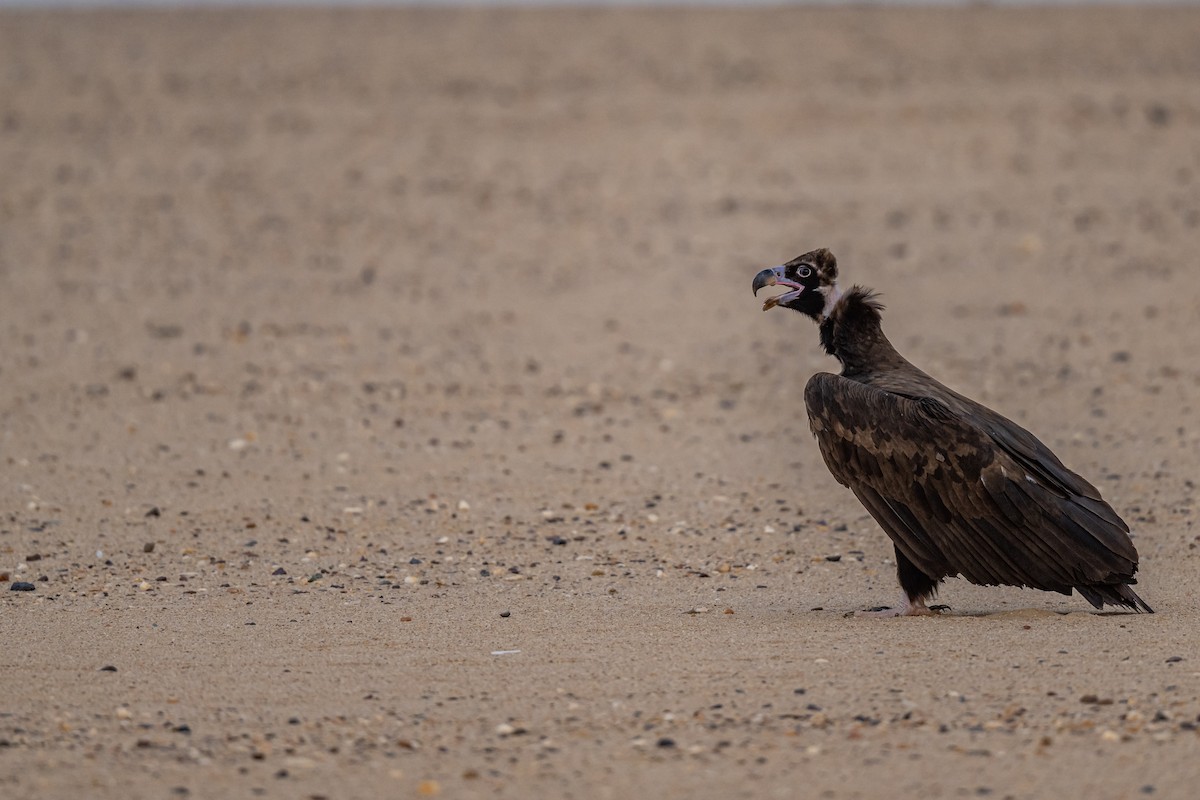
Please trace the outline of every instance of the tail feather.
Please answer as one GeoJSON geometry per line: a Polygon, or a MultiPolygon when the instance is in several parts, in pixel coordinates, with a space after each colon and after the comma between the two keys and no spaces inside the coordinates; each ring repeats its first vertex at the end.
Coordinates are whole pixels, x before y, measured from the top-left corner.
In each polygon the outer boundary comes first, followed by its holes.
{"type": "Polygon", "coordinates": [[[1155,613],[1153,609],[1132,590],[1128,584],[1093,584],[1093,585],[1073,587],[1095,608],[1100,609],[1106,604],[1120,606],[1139,612],[1155,613]]]}

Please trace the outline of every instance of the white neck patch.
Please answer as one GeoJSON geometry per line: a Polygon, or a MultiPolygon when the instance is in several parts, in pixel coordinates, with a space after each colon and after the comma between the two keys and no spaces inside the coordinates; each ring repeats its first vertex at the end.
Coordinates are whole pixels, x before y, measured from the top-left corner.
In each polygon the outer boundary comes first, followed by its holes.
{"type": "Polygon", "coordinates": [[[825,303],[822,312],[822,319],[828,318],[831,314],[843,295],[842,291],[836,282],[828,287],[822,287],[819,291],[825,296],[825,303]]]}

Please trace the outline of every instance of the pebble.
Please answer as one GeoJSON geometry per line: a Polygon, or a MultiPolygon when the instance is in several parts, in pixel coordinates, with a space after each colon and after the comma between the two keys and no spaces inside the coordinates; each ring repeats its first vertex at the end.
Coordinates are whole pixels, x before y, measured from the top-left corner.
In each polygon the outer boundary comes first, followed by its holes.
{"type": "Polygon", "coordinates": [[[148,542],[143,545],[143,553],[152,553],[155,548],[155,542],[148,542]]]}
{"type": "Polygon", "coordinates": [[[512,615],[510,611],[502,611],[504,612],[500,612],[500,617],[504,618],[508,618],[512,615]]]}
{"type": "Polygon", "coordinates": [[[287,575],[286,570],[282,567],[277,567],[272,573],[272,575],[280,576],[281,575],[287,575]]]}
{"type": "Polygon", "coordinates": [[[34,591],[36,587],[33,583],[25,582],[14,582],[9,589],[12,591],[34,591]]]}

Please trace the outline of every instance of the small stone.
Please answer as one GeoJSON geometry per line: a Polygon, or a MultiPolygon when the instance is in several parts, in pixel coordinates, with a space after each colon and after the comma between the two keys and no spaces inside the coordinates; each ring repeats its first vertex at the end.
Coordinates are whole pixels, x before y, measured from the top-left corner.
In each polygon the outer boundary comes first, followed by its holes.
{"type": "Polygon", "coordinates": [[[272,575],[279,576],[283,575],[287,575],[286,570],[282,567],[277,567],[272,573],[272,575]]]}
{"type": "Polygon", "coordinates": [[[673,748],[676,746],[676,742],[672,739],[668,737],[662,737],[656,743],[658,747],[666,749],[673,748]]]}
{"type": "Polygon", "coordinates": [[[13,582],[10,588],[11,591],[34,591],[36,587],[33,583],[25,582],[13,582]]]}
{"type": "Polygon", "coordinates": [[[1166,659],[1166,663],[1177,663],[1183,661],[1183,657],[1179,656],[1171,656],[1166,659]]]}
{"type": "Polygon", "coordinates": [[[512,725],[508,723],[501,723],[495,727],[495,733],[500,736],[511,736],[516,732],[516,728],[512,725]]]}
{"type": "Polygon", "coordinates": [[[500,612],[500,616],[503,618],[508,618],[512,615],[510,611],[502,611],[504,612],[500,612]]]}
{"type": "Polygon", "coordinates": [[[155,542],[148,542],[143,545],[143,553],[152,553],[155,548],[155,542]]]}
{"type": "Polygon", "coordinates": [[[128,708],[124,707],[120,707],[116,709],[115,714],[116,718],[122,720],[127,720],[132,718],[132,713],[128,708]]]}
{"type": "Polygon", "coordinates": [[[435,796],[441,793],[441,786],[436,780],[424,780],[419,783],[417,787],[418,794],[422,796],[435,796]]]}
{"type": "Polygon", "coordinates": [[[118,667],[111,665],[107,665],[102,667],[97,671],[112,672],[118,672],[118,667]]]}
{"type": "Polygon", "coordinates": [[[828,562],[840,562],[843,557],[839,554],[833,554],[831,555],[827,555],[824,560],[828,562]]]}

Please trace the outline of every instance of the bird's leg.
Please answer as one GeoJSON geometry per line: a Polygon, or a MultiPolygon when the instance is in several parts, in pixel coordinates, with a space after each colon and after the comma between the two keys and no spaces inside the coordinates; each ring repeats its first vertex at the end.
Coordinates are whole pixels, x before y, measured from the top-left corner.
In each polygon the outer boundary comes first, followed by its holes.
{"type": "Polygon", "coordinates": [[[886,617],[936,615],[941,608],[928,608],[925,603],[927,598],[934,596],[938,581],[925,574],[912,563],[897,546],[895,550],[898,580],[901,587],[901,600],[896,608],[883,607],[860,613],[867,616],[886,617]]]}

